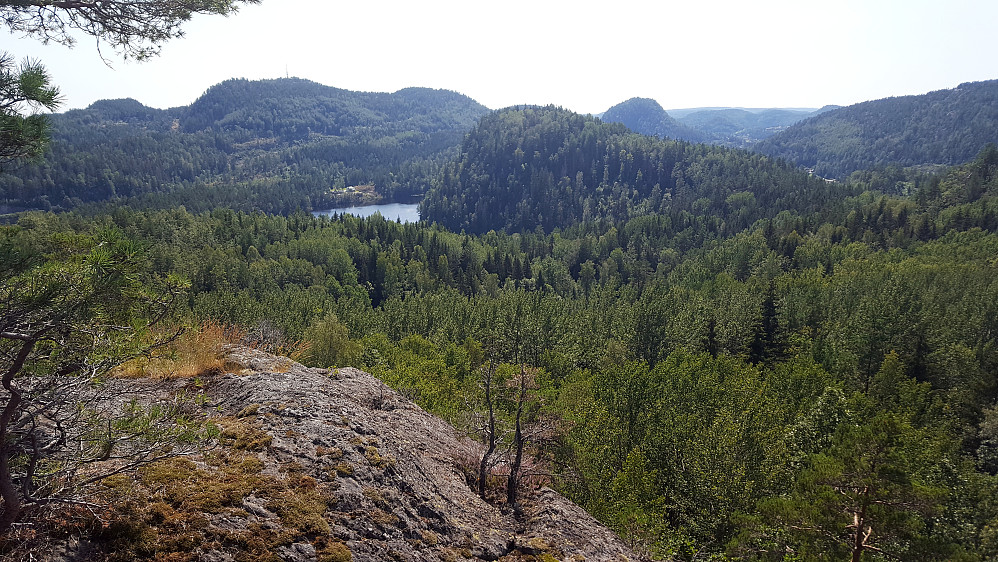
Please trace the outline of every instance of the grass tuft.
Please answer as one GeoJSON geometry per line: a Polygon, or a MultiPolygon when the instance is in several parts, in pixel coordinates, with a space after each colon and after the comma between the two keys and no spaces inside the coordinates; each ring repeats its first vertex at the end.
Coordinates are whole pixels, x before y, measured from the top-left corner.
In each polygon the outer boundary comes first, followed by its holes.
{"type": "MultiPolygon", "coordinates": [[[[142,378],[167,379],[190,378],[220,373],[242,367],[226,362],[225,345],[240,342],[245,335],[245,331],[213,321],[205,321],[199,325],[184,330],[169,343],[156,349],[150,356],[139,357],[120,366],[114,372],[115,376],[126,378],[142,378]]],[[[165,339],[166,333],[153,334],[153,338],[165,339]]]]}
{"type": "Polygon", "coordinates": [[[260,424],[251,422],[245,419],[229,417],[223,417],[215,421],[221,430],[220,438],[223,443],[237,450],[254,451],[263,451],[272,444],[273,437],[261,428],[260,424]]]}

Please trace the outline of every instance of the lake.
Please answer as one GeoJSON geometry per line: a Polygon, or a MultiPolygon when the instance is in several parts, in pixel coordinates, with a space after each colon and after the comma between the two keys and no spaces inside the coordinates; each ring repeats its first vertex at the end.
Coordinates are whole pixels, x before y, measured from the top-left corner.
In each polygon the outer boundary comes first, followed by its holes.
{"type": "Polygon", "coordinates": [[[333,214],[350,214],[359,217],[367,217],[379,212],[385,218],[392,221],[399,219],[405,223],[418,222],[419,218],[418,208],[418,204],[389,203],[385,204],[370,205],[336,208],[319,211],[313,211],[313,215],[318,216],[329,216],[333,214]]]}

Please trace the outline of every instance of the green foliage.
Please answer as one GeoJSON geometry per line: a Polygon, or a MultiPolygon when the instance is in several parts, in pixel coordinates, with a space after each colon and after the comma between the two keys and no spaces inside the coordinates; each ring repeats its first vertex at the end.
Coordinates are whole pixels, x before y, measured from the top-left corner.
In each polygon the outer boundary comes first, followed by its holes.
{"type": "MultiPolygon", "coordinates": [[[[676,352],[651,370],[639,363],[596,375],[592,380],[593,403],[580,416],[573,431],[582,458],[600,463],[583,466],[589,488],[583,492],[588,508],[619,525],[618,531],[656,537],[651,541],[662,552],[688,542],[704,544],[731,532],[730,514],[751,505],[785,477],[785,446],[781,432],[783,412],[777,409],[777,398],[783,389],[769,387],[758,371],[736,360],[676,352]],[[634,516],[635,503],[648,507],[659,517],[645,520],[634,516]],[[634,486],[625,494],[622,486],[634,486]]],[[[805,397],[804,404],[814,401],[815,397],[805,397]]]]}
{"type": "Polygon", "coordinates": [[[905,376],[898,357],[890,353],[872,380],[869,393],[857,393],[849,403],[849,421],[839,425],[830,446],[809,457],[806,468],[798,473],[795,486],[790,494],[766,498],[760,502],[759,511],[770,523],[768,528],[770,557],[789,550],[807,558],[828,556],[858,560],[863,553],[896,558],[950,559],[960,551],[960,537],[933,536],[933,524],[944,508],[946,489],[937,476],[950,465],[957,445],[948,433],[936,425],[943,421],[929,387],[905,376]]]}
{"type": "Polygon", "coordinates": [[[394,344],[383,338],[368,337],[361,341],[365,346],[366,369],[426,409],[451,421],[457,421],[473,395],[476,381],[470,376],[481,360],[475,358],[474,351],[478,344],[470,340],[461,345],[450,343],[440,346],[419,335],[411,335],[394,344]]]}
{"type": "Polygon", "coordinates": [[[340,322],[333,312],[315,322],[306,330],[303,336],[310,346],[306,353],[305,360],[307,364],[324,367],[337,366],[351,366],[359,364],[361,351],[361,346],[350,340],[347,327],[340,322]]]}
{"type": "Polygon", "coordinates": [[[61,102],[58,89],[52,86],[44,67],[39,62],[26,59],[21,65],[15,65],[13,58],[9,53],[0,52],[0,167],[13,160],[24,158],[33,159],[42,155],[49,143],[49,119],[35,112],[42,109],[50,111],[55,110],[61,102]]]}
{"type": "Polygon", "coordinates": [[[667,524],[666,498],[659,492],[659,475],[639,448],[631,451],[610,484],[609,493],[615,498],[613,507],[609,514],[610,524],[624,536],[652,545],[657,554],[668,555],[670,549],[660,547],[661,537],[669,534],[669,528],[667,524]]]}

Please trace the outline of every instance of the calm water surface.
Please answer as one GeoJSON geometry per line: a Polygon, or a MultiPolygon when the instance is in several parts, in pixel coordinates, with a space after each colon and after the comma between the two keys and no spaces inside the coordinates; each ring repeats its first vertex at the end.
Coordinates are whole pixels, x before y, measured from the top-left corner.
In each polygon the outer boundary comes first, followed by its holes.
{"type": "Polygon", "coordinates": [[[312,212],[316,216],[328,216],[334,214],[349,214],[360,217],[367,217],[379,213],[388,220],[394,221],[398,219],[405,223],[414,222],[418,222],[419,218],[418,208],[418,204],[389,203],[385,204],[359,206],[336,208],[312,212]]]}

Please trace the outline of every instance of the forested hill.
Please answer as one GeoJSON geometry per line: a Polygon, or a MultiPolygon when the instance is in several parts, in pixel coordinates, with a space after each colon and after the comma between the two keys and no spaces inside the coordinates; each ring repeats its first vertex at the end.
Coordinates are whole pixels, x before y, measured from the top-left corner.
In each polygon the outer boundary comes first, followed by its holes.
{"type": "Polygon", "coordinates": [[[124,198],[138,204],[165,207],[182,204],[194,210],[222,206],[278,212],[327,207],[341,199],[359,196],[346,187],[372,185],[380,195],[399,199],[424,192],[429,177],[435,177],[441,164],[452,158],[464,134],[487,109],[466,96],[443,90],[410,88],[391,93],[352,92],[298,79],[251,81],[236,78],[214,86],[190,106],[163,110],[149,108],[134,100],[108,100],[52,117],[54,132],[51,151],[40,164],[21,166],[0,178],[0,202],[14,207],[69,208],[82,203],[124,198]]]}
{"type": "Polygon", "coordinates": [[[452,229],[480,233],[493,229],[515,231],[547,230],[595,220],[619,221],[656,211],[680,222],[696,219],[710,224],[714,231],[734,233],[783,209],[808,212],[834,206],[846,188],[814,178],[779,161],[740,150],[658,139],[629,132],[624,126],[550,107],[500,110],[484,117],[465,139],[458,159],[445,168],[439,181],[427,194],[421,206],[421,217],[452,229]]]}
{"type": "Polygon", "coordinates": [[[183,112],[179,123],[183,131],[195,132],[207,129],[238,132],[250,138],[271,137],[287,142],[307,139],[312,135],[343,137],[358,133],[359,128],[373,129],[384,134],[415,132],[430,134],[459,129],[462,135],[487,109],[473,100],[455,92],[422,88],[408,88],[392,93],[355,92],[331,87],[300,79],[286,79],[255,81],[234,78],[211,88],[183,112]]]}
{"type": "Polygon", "coordinates": [[[755,150],[768,155],[782,157],[811,168],[820,176],[842,178],[857,170],[888,166],[953,165],[969,161],[988,143],[998,141],[998,80],[960,84],[957,88],[932,92],[922,95],[895,97],[861,103],[822,114],[797,124],[757,145],[755,150]]]}
{"type": "Polygon", "coordinates": [[[709,142],[714,140],[714,136],[691,128],[673,118],[653,99],[635,97],[611,107],[601,117],[603,121],[622,123],[633,131],[643,134],[693,142],[709,142]]]}

